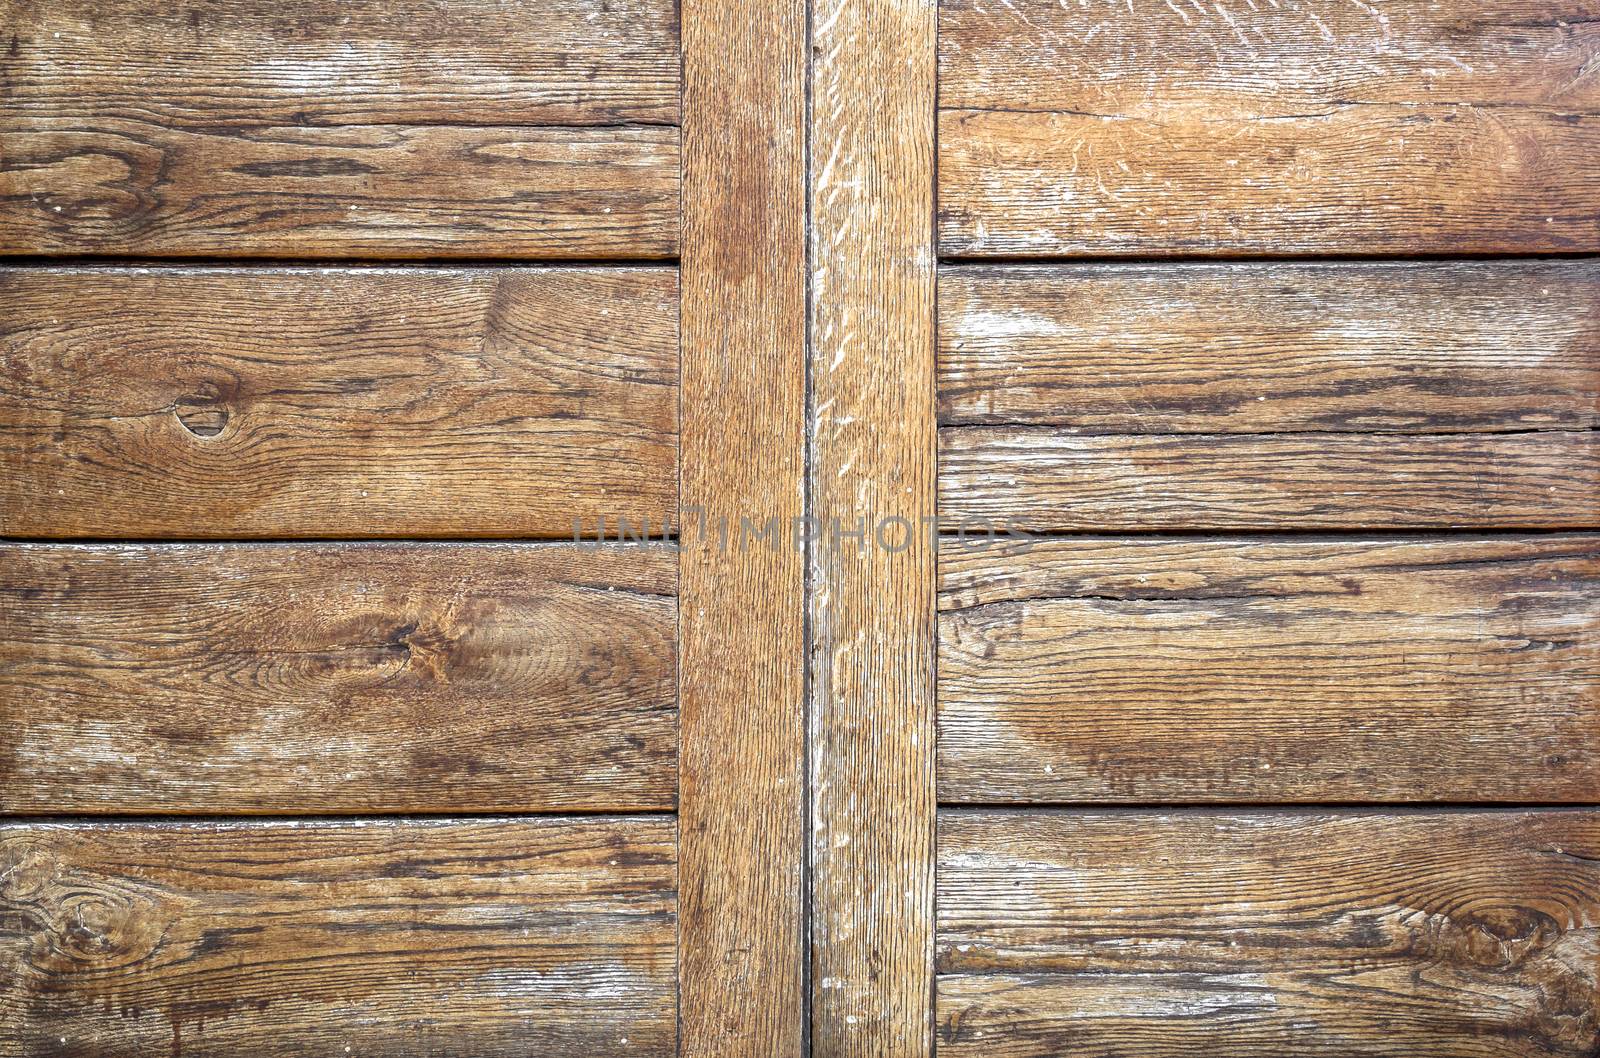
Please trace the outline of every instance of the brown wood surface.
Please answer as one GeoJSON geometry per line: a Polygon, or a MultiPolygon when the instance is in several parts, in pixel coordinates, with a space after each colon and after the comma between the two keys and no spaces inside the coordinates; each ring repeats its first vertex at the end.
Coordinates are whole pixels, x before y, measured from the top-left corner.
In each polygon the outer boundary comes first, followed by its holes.
{"type": "Polygon", "coordinates": [[[946,268],[940,279],[940,419],[944,425],[1047,425],[1110,433],[1236,433],[1309,431],[1422,433],[1594,428],[1600,425],[1600,271],[1592,261],[1542,261],[968,267],[946,268]]]}
{"type": "Polygon", "coordinates": [[[932,533],[936,500],[934,177],[936,8],[933,0],[820,0],[812,10],[811,200],[810,509],[817,535],[811,546],[810,612],[812,1053],[817,1058],[927,1058],[932,1052],[933,856],[935,797],[934,643],[936,550],[932,533]]]}
{"type": "Polygon", "coordinates": [[[475,1055],[671,1056],[674,1052],[674,824],[667,818],[558,819],[458,822],[6,824],[0,830],[0,1052],[15,1056],[148,1056],[475,1055]]]}
{"type": "Polygon", "coordinates": [[[0,277],[0,532],[29,536],[240,537],[287,536],[573,536],[575,518],[592,537],[602,516],[615,536],[620,516],[659,535],[676,510],[676,276],[672,269],[143,269],[11,268],[0,277]]]}
{"type": "Polygon", "coordinates": [[[0,806],[0,812],[337,813],[617,810],[672,808],[676,795],[675,555],[668,545],[9,545],[0,546],[0,806]]]}
{"type": "Polygon", "coordinates": [[[806,1058],[806,913],[805,553],[790,535],[793,520],[804,513],[806,358],[806,1],[802,0],[688,0],[683,4],[684,126],[682,301],[682,436],[680,571],[680,851],[684,883],[680,922],[680,1032],[684,1058],[806,1058]]]}
{"type": "Polygon", "coordinates": [[[955,1058],[1034,1058],[1038,1056],[1252,1056],[1515,1058],[1540,1055],[1588,1058],[1600,1045],[1600,816],[1591,811],[1370,813],[1278,812],[1223,814],[956,812],[940,820],[939,909],[939,984],[940,1053],[955,1058]]]}
{"type": "Polygon", "coordinates": [[[997,544],[966,548],[951,540],[941,554],[940,797],[959,802],[1140,801],[1595,801],[1600,785],[1600,535],[1545,535],[1519,538],[1358,539],[1061,539],[1037,542],[1025,555],[997,544]]]}
{"type": "Polygon", "coordinates": [[[1600,434],[1592,430],[1411,435],[1344,433],[1092,435],[1051,427],[965,427],[940,431],[940,519],[946,528],[1010,528],[1028,531],[1227,530],[1406,528],[1588,528],[1600,526],[1600,434]]]}
{"type": "Polygon", "coordinates": [[[1591,0],[1480,0],[1355,4],[1308,0],[1276,5],[1171,3],[1160,0],[1091,0],[1087,2],[946,0],[941,6],[940,245],[955,255],[1511,252],[1600,249],[1600,37],[1591,0]]]}

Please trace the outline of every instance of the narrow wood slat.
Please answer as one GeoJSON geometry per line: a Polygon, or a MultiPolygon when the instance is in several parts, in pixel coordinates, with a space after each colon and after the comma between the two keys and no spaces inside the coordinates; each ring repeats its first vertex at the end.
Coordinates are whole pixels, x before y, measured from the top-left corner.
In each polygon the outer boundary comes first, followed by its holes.
{"type": "Polygon", "coordinates": [[[0,272],[0,533],[49,537],[508,536],[572,537],[575,519],[594,533],[601,517],[662,531],[676,508],[676,276],[672,269],[12,269],[0,272]]]}
{"type": "Polygon", "coordinates": [[[623,810],[672,807],[676,796],[675,555],[669,546],[478,545],[10,545],[0,554],[0,812],[337,813],[623,810]]]}
{"type": "Polygon", "coordinates": [[[1436,433],[1544,429],[1592,429],[1600,425],[1600,270],[1590,261],[1453,262],[966,267],[946,269],[940,279],[940,417],[946,425],[1047,425],[1110,433],[1237,433],[1301,431],[1436,433]]]}
{"type": "Polygon", "coordinates": [[[223,112],[204,128],[187,129],[118,118],[49,116],[10,118],[0,124],[7,157],[0,171],[0,254],[253,257],[514,258],[669,258],[677,252],[678,130],[657,125],[571,128],[494,125],[237,126],[223,112]]]}
{"type": "Polygon", "coordinates": [[[805,0],[684,0],[684,128],[682,299],[683,446],[680,500],[684,515],[680,559],[680,825],[682,870],[680,1020],[683,1058],[803,1058],[807,1056],[805,622],[805,554],[789,537],[791,521],[804,513],[806,355],[806,196],[807,4],[805,0]],[[770,524],[776,535],[759,541],[744,528],[764,532],[770,524]]]}
{"type": "Polygon", "coordinates": [[[1590,250],[1600,249],[1600,89],[1591,75],[1600,47],[1593,5],[1586,0],[1469,0],[1463,3],[1355,5],[1313,0],[1287,7],[1098,0],[1080,5],[1028,0],[1008,5],[948,0],[941,5],[940,236],[944,252],[973,255],[1196,253],[1437,253],[1590,250]]]}
{"type": "Polygon", "coordinates": [[[1600,774],[1600,535],[1551,535],[1517,538],[1355,539],[1062,539],[1037,542],[1024,553],[998,545],[967,548],[949,541],[941,554],[939,793],[949,801],[1595,801],[1600,774]]]}
{"type": "Polygon", "coordinates": [[[14,122],[36,117],[146,121],[168,127],[399,125],[580,125],[677,122],[679,69],[676,10],[670,0],[531,0],[511,5],[492,0],[396,0],[380,5],[353,5],[331,0],[302,0],[291,6],[260,0],[198,0],[180,7],[154,0],[53,0],[48,4],[11,4],[6,7],[8,113],[14,122]]]}
{"type": "Polygon", "coordinates": [[[1018,1058],[1052,1054],[1175,1056],[1203,1053],[1226,1058],[1294,1054],[1459,1058],[1509,1058],[1534,1054],[1585,1058],[1600,1044],[1600,815],[1590,811],[1369,813],[958,813],[941,816],[939,898],[939,991],[940,1053],[953,1057],[1018,1058]]]}
{"type": "Polygon", "coordinates": [[[1372,433],[1294,433],[1255,435],[1089,435],[1049,427],[969,427],[940,431],[940,520],[945,527],[1008,527],[1031,531],[1079,531],[1322,528],[1587,528],[1600,526],[1600,434],[1592,430],[1493,434],[1388,435],[1372,433]]]}
{"type": "Polygon", "coordinates": [[[419,1055],[671,1055],[675,1052],[673,931],[675,876],[671,819],[611,818],[367,823],[17,824],[0,825],[0,887],[7,910],[0,922],[0,1049],[14,1055],[188,1056],[419,1055]]]}
{"type": "Polygon", "coordinates": [[[934,0],[822,0],[813,7],[810,127],[811,277],[809,509],[817,533],[810,545],[809,643],[811,848],[812,1052],[817,1058],[929,1058],[933,1052],[932,984],[935,781],[934,651],[936,548],[930,532],[936,509],[934,166],[937,19],[934,0]]]}

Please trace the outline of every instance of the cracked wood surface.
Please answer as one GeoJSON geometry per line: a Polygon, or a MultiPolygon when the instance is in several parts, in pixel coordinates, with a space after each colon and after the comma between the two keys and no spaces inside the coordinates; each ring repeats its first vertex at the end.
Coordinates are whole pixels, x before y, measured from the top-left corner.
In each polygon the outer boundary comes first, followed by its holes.
{"type": "Polygon", "coordinates": [[[676,886],[672,819],[624,817],[366,822],[10,823],[0,827],[0,1051],[8,1055],[92,1055],[96,1058],[353,1055],[391,1058],[451,1054],[506,1058],[531,1054],[668,1058],[675,1053],[674,922],[676,886]]]}
{"type": "Polygon", "coordinates": [[[1124,539],[1093,537],[1036,541],[1026,554],[947,541],[941,553],[939,751],[941,800],[959,802],[1320,801],[1593,801],[1600,777],[1600,535],[1544,535],[1518,538],[1124,539]]]}
{"type": "Polygon", "coordinates": [[[1330,1058],[1524,1058],[1531,1055],[1588,1057],[1600,1042],[1600,813],[1560,811],[1362,812],[947,812],[940,816],[939,851],[939,1050],[953,1058],[1023,1058],[1063,1054],[1252,1057],[1294,1053],[1330,1058]]]}
{"type": "Polygon", "coordinates": [[[1460,3],[1339,3],[1323,0],[1246,4],[1156,0],[1016,1],[944,0],[940,22],[940,239],[943,252],[961,255],[1143,254],[1502,253],[1600,250],[1600,10],[1589,0],[1472,0],[1460,3]]]}
{"type": "Polygon", "coordinates": [[[0,268],[0,487],[0,532],[53,537],[572,536],[577,519],[593,534],[604,516],[613,535],[620,516],[659,535],[676,512],[677,292],[673,269],[523,269],[0,268]]]}
{"type": "Polygon", "coordinates": [[[669,545],[435,544],[2,545],[0,560],[0,813],[387,813],[669,809],[676,803],[675,552],[669,545]]]}
{"type": "Polygon", "coordinates": [[[0,253],[268,257],[670,257],[677,252],[677,12],[664,0],[547,0],[514,6],[483,0],[405,1],[378,9],[319,0],[295,5],[209,0],[179,8],[138,0],[36,4],[10,0],[0,5],[0,72],[8,105],[0,122],[0,253]]]}

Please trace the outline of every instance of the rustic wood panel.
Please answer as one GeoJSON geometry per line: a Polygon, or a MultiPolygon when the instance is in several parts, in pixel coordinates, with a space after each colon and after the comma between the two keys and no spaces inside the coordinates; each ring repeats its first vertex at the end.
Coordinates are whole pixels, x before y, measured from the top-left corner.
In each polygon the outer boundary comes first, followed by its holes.
{"type": "Polygon", "coordinates": [[[1592,430],[1488,434],[1389,435],[1374,433],[1294,433],[1251,435],[1091,435],[1050,427],[966,427],[940,431],[940,519],[947,529],[977,525],[1036,530],[1151,530],[1323,528],[1587,528],[1600,526],[1600,434],[1592,430]]]}
{"type": "Polygon", "coordinates": [[[933,0],[820,0],[812,14],[811,196],[810,509],[820,531],[811,545],[810,613],[812,1052],[818,1058],[928,1058],[933,1052],[932,966],[935,785],[934,649],[936,548],[932,535],[936,496],[934,181],[936,6],[933,0]],[[865,541],[841,535],[864,529],[865,541]]]}
{"type": "Polygon", "coordinates": [[[619,515],[659,532],[676,511],[676,275],[672,269],[50,269],[0,269],[0,531],[16,535],[165,537],[573,535],[575,518],[592,534],[603,515],[615,534],[619,515]]]}
{"type": "Polygon", "coordinates": [[[1428,433],[1541,429],[1593,429],[1600,425],[1600,268],[1590,261],[965,267],[946,269],[940,279],[940,418],[945,425],[1046,425],[1117,434],[1307,431],[1428,433]]]}
{"type": "Polygon", "coordinates": [[[521,126],[355,125],[324,127],[291,124],[262,127],[232,125],[224,112],[205,128],[186,129],[117,118],[50,116],[11,118],[0,125],[7,155],[0,173],[0,254],[109,254],[185,257],[351,257],[666,258],[676,254],[679,131],[671,126],[566,128],[521,126]]]}
{"type": "Polygon", "coordinates": [[[1600,535],[1550,535],[1520,538],[1352,539],[1060,539],[1037,542],[1025,555],[997,544],[968,548],[949,541],[941,554],[939,792],[950,801],[1594,801],[1600,778],[1600,535]]]}
{"type": "Polygon", "coordinates": [[[940,970],[956,974],[939,979],[940,1054],[989,1058],[1055,1055],[1384,1056],[1463,1058],[1594,1054],[1600,1037],[1600,814],[1575,811],[1343,814],[953,813],[940,817],[940,970]]]}
{"type": "Polygon", "coordinates": [[[1094,0],[1076,5],[1034,0],[995,5],[973,0],[945,0],[941,7],[940,245],[955,254],[1324,253],[1509,252],[1600,249],[1600,84],[1592,75],[1600,46],[1590,0],[1468,0],[1462,3],[1341,4],[1329,0],[1212,6],[1151,0],[1094,0]]]}
{"type": "Polygon", "coordinates": [[[805,554],[788,536],[791,521],[805,513],[807,0],[684,0],[683,351],[683,449],[680,494],[684,516],[680,560],[680,841],[684,883],[680,930],[680,1026],[684,1058],[806,1058],[806,911],[805,554]]]}
{"type": "Polygon", "coordinates": [[[675,800],[674,555],[670,546],[479,545],[11,545],[0,552],[0,812],[122,812],[313,813],[671,808],[675,800]]]}
{"type": "Polygon", "coordinates": [[[0,827],[0,1050],[9,1055],[119,1056],[308,1055],[672,1055],[674,1051],[674,868],[672,819],[613,818],[366,823],[12,824],[0,827]]]}
{"type": "Polygon", "coordinates": [[[54,0],[47,4],[13,3],[6,6],[8,114],[14,122],[40,116],[144,121],[170,127],[207,128],[222,122],[238,126],[441,125],[573,125],[677,122],[679,90],[676,11],[670,0],[535,0],[510,5],[491,0],[396,0],[379,5],[308,0],[285,6],[262,0],[197,0],[180,7],[154,0],[54,0]]]}

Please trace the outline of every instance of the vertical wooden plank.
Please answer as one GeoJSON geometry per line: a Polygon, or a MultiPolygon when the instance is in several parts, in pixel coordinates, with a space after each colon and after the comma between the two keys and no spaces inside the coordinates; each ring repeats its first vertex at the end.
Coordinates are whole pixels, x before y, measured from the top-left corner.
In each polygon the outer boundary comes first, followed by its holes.
{"type": "Polygon", "coordinates": [[[920,1058],[931,1053],[934,811],[933,524],[935,493],[933,177],[935,112],[936,6],[931,0],[817,0],[813,9],[811,145],[812,279],[812,516],[822,528],[812,544],[810,671],[812,815],[813,1053],[820,1058],[920,1058]]]}
{"type": "Polygon", "coordinates": [[[680,600],[681,769],[680,774],[680,1052],[689,1058],[798,1058],[804,1051],[804,560],[788,529],[803,514],[805,373],[805,0],[685,0],[683,7],[683,228],[681,274],[682,414],[680,600]]]}

